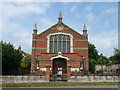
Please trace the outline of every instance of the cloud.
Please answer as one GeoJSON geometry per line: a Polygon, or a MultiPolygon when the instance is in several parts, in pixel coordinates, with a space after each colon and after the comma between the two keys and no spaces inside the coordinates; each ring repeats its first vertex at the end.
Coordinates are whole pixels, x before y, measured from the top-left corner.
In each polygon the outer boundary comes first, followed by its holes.
{"type": "Polygon", "coordinates": [[[94,43],[96,45],[97,49],[99,52],[99,53],[103,53],[104,55],[108,57],[112,55],[113,53],[113,49],[118,47],[118,38],[117,34],[118,34],[117,30],[113,30],[109,31],[110,30],[104,30],[104,31],[100,33],[96,33],[93,35],[94,34],[89,35],[90,39],[89,37],[90,41],[90,42],[94,43]]]}
{"type": "Polygon", "coordinates": [[[71,7],[70,11],[73,12],[77,9],[77,5],[75,5],[71,7]]]}
{"type": "MultiPolygon", "coordinates": [[[[97,25],[97,29],[98,27],[100,30],[101,26],[103,28],[109,28],[110,27],[109,24],[110,26],[110,21],[108,20],[105,21],[105,19],[103,23],[102,21],[102,23],[97,25]]],[[[100,20],[100,16],[99,18],[96,19],[99,20],[100,20]]]]}
{"type": "Polygon", "coordinates": [[[77,14],[74,16],[77,18],[81,17],[77,14]]]}
{"type": "Polygon", "coordinates": [[[92,23],[94,19],[95,21],[96,16],[91,12],[90,12],[85,16],[88,22],[91,22],[92,20],[92,23]]]}
{"type": "Polygon", "coordinates": [[[41,18],[38,22],[38,25],[41,25],[39,26],[41,27],[38,26],[38,30],[39,29],[40,29],[40,33],[41,32],[47,29],[53,25],[54,23],[51,19],[44,17],[45,18],[41,18]]]}
{"type": "Polygon", "coordinates": [[[32,35],[28,28],[26,28],[17,24],[13,22],[8,21],[4,21],[4,24],[2,25],[3,27],[3,32],[2,30],[3,34],[2,32],[3,36],[3,41],[9,42],[13,44],[16,48],[20,45],[22,46],[23,50],[30,53],[31,49],[32,45],[31,47],[32,43],[31,45],[32,37],[31,38],[32,35]]]}
{"type": "Polygon", "coordinates": [[[92,4],[88,4],[85,6],[85,10],[91,11],[93,9],[94,5],[94,3],[92,4]]]}
{"type": "Polygon", "coordinates": [[[117,8],[110,8],[106,10],[105,11],[106,14],[116,13],[118,10],[117,8]]]}
{"type": "Polygon", "coordinates": [[[107,20],[104,25],[104,27],[108,27],[109,25],[109,21],[107,20]]]}
{"type": "Polygon", "coordinates": [[[86,25],[88,32],[92,30],[94,28],[90,25],[87,25],[86,23],[86,25]]]}
{"type": "Polygon", "coordinates": [[[44,3],[24,3],[20,2],[22,3],[3,3],[3,16],[6,17],[11,17],[24,15],[28,14],[33,13],[41,14],[46,12],[46,11],[48,7],[49,9],[50,5],[49,3],[42,4],[44,3]]]}
{"type": "MultiPolygon", "coordinates": [[[[24,51],[31,53],[32,38],[31,35],[32,37],[32,29],[30,33],[30,26],[28,29],[25,25],[21,25],[19,24],[15,21],[14,20],[13,18],[19,17],[23,16],[23,17],[29,14],[41,14],[46,13],[47,9],[50,7],[50,3],[26,3],[20,2],[22,3],[4,3],[2,4],[3,6],[2,10],[3,9],[2,17],[3,15],[2,22],[2,28],[3,32],[2,30],[3,34],[2,32],[3,38],[2,36],[3,40],[3,41],[10,42],[14,45],[15,45],[16,49],[19,45],[21,45],[24,51]]],[[[0,24],[1,26],[1,21],[0,24]]],[[[0,32],[1,34],[1,30],[0,32]]]]}

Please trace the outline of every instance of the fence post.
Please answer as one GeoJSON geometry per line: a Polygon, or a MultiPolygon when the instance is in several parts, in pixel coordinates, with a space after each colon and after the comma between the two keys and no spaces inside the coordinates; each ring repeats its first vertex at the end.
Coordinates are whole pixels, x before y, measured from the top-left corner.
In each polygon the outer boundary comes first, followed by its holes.
{"type": "Polygon", "coordinates": [[[71,66],[69,65],[67,65],[67,80],[70,80],[71,76],[71,66]]]}
{"type": "Polygon", "coordinates": [[[50,65],[48,65],[50,64],[46,65],[46,80],[50,80],[50,65]]]}

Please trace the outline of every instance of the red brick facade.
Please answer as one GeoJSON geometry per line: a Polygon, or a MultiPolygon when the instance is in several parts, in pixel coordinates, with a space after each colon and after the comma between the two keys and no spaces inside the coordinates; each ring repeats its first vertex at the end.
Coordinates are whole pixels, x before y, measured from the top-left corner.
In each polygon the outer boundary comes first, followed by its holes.
{"type": "Polygon", "coordinates": [[[66,25],[62,22],[62,19],[61,14],[58,19],[58,23],[51,27],[45,31],[39,34],[37,34],[37,29],[36,24],[34,30],[33,29],[32,45],[32,55],[31,68],[31,72],[42,71],[47,71],[46,66],[49,65],[50,67],[50,71],[53,67],[53,60],[58,59],[62,59],[66,60],[66,71],[69,64],[70,69],[69,67],[70,71],[68,72],[72,71],[76,71],[75,70],[79,71],[87,69],[86,70],[90,69],[89,68],[88,57],[88,37],[86,27],[84,24],[83,33],[82,35],[72,29],[66,25]],[[53,33],[57,33],[68,34],[72,35],[73,39],[72,44],[73,45],[69,47],[73,50],[69,53],[61,53],[63,52],[51,53],[49,51],[49,45],[48,36],[53,33]],[[85,63],[83,64],[83,68],[80,69],[80,62],[81,62],[85,63]],[[61,28],[62,26],[62,30],[61,28]],[[40,65],[37,65],[38,64],[40,65]]]}

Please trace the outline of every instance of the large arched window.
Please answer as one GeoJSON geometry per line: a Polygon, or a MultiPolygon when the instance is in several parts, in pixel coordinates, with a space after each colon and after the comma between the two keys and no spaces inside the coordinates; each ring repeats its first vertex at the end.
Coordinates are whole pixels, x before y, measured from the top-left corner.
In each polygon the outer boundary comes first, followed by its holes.
{"type": "Polygon", "coordinates": [[[60,33],[55,34],[49,35],[48,39],[48,43],[49,47],[48,45],[49,50],[48,48],[49,53],[56,53],[60,52],[65,53],[71,53],[72,51],[72,47],[71,49],[72,45],[72,41],[73,37],[72,39],[71,35],[60,33]]]}

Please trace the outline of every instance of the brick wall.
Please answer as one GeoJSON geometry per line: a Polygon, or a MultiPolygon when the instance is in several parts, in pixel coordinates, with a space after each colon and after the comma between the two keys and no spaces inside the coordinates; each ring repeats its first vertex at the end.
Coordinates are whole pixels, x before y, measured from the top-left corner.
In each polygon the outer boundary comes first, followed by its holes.
{"type": "MultiPolygon", "coordinates": [[[[47,36],[52,33],[62,32],[67,33],[68,33],[72,34],[74,38],[73,41],[73,53],[65,54],[67,53],[62,53],[62,55],[68,58],[70,59],[68,60],[77,60],[82,61],[83,59],[83,58],[78,55],[80,55],[84,56],[84,64],[85,69],[89,70],[87,69],[89,69],[88,60],[88,36],[86,36],[88,35],[84,36],[73,30],[64,24],[62,23],[64,25],[64,29],[60,31],[57,30],[56,27],[57,24],[53,26],[47,30],[40,34],[39,35],[33,34],[32,45],[32,61],[31,70],[35,70],[36,68],[36,60],[51,60],[51,56],[52,57],[57,55],[57,53],[47,53],[47,36]],[[37,57],[37,58],[34,57],[38,56],[37,57]]],[[[68,62],[66,63],[71,65],[71,68],[80,68],[80,62],[68,62]]],[[[48,65],[49,63],[51,69],[52,67],[52,62],[50,61],[46,61],[44,62],[40,62],[40,66],[41,68],[45,68],[47,63],[48,65]]]]}

